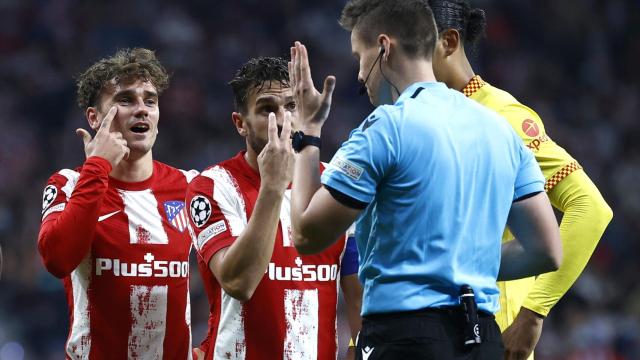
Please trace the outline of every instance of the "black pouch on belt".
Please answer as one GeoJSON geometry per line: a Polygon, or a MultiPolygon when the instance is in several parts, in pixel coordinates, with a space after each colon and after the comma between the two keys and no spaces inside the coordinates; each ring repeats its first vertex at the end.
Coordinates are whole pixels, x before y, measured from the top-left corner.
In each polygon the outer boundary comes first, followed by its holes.
{"type": "Polygon", "coordinates": [[[472,346],[481,343],[480,329],[478,315],[477,304],[475,300],[475,295],[473,289],[468,285],[463,285],[460,291],[459,300],[463,311],[464,331],[464,346],[472,346]]]}

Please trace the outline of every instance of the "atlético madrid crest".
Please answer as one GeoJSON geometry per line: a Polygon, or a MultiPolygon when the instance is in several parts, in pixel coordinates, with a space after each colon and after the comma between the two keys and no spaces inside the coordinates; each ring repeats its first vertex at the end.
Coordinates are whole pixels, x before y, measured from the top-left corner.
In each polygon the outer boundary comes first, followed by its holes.
{"type": "Polygon", "coordinates": [[[168,220],[170,224],[181,232],[183,232],[187,227],[188,218],[187,217],[188,215],[185,208],[185,203],[181,201],[165,201],[164,204],[164,209],[168,220]]]}

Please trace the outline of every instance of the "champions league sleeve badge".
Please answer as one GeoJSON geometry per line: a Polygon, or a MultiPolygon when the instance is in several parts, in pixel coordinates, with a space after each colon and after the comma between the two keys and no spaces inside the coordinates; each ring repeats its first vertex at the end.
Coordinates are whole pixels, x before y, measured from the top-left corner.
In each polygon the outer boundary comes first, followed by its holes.
{"type": "Polygon", "coordinates": [[[43,194],[42,205],[42,211],[44,212],[52,203],[55,199],[57,195],[57,190],[55,186],[51,185],[47,185],[44,190],[43,194]]]}
{"type": "Polygon", "coordinates": [[[190,203],[190,211],[191,217],[194,223],[197,227],[201,227],[206,224],[211,214],[211,205],[209,201],[206,197],[200,195],[193,198],[190,203]]]}

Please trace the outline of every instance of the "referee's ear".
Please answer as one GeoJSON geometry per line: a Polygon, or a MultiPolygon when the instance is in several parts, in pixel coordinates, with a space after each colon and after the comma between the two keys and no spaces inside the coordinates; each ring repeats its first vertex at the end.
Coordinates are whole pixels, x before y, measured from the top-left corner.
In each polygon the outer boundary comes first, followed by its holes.
{"type": "Polygon", "coordinates": [[[460,38],[460,34],[457,30],[453,29],[449,29],[444,31],[439,34],[439,39],[437,42],[436,46],[442,46],[444,56],[446,57],[450,56],[456,52],[462,45],[460,38]]]}

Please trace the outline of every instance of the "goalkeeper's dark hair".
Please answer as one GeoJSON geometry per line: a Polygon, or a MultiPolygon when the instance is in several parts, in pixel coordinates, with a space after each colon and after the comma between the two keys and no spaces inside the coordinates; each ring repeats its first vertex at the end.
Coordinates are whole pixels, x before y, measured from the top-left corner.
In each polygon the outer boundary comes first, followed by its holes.
{"type": "Polygon", "coordinates": [[[468,0],[427,0],[433,11],[437,27],[439,33],[451,29],[457,30],[460,34],[460,38],[465,45],[473,46],[480,39],[484,36],[486,25],[486,18],[484,10],[477,8],[472,8],[468,0]]]}
{"type": "Polygon", "coordinates": [[[422,57],[431,58],[435,47],[437,32],[432,12],[425,0],[350,0],[343,9],[339,23],[346,30],[356,32],[364,42],[370,46],[376,43],[378,35],[383,33],[395,37],[403,50],[410,57],[422,57]]]}
{"type": "Polygon", "coordinates": [[[288,62],[284,59],[280,57],[259,57],[251,59],[241,66],[241,67],[236,73],[233,79],[227,83],[232,87],[234,95],[234,104],[237,112],[247,113],[247,101],[249,93],[256,88],[256,92],[260,92],[265,86],[270,87],[273,81],[277,82],[282,86],[290,87],[289,80],[288,62]]]}
{"type": "Polygon", "coordinates": [[[117,50],[115,55],[102,59],[95,63],[77,77],[77,102],[80,108],[85,108],[99,105],[99,96],[103,89],[113,80],[117,83],[134,81],[140,79],[151,82],[159,94],[163,92],[168,86],[169,82],[169,75],[165,69],[156,57],[154,51],[142,48],[126,49],[117,50]]]}

